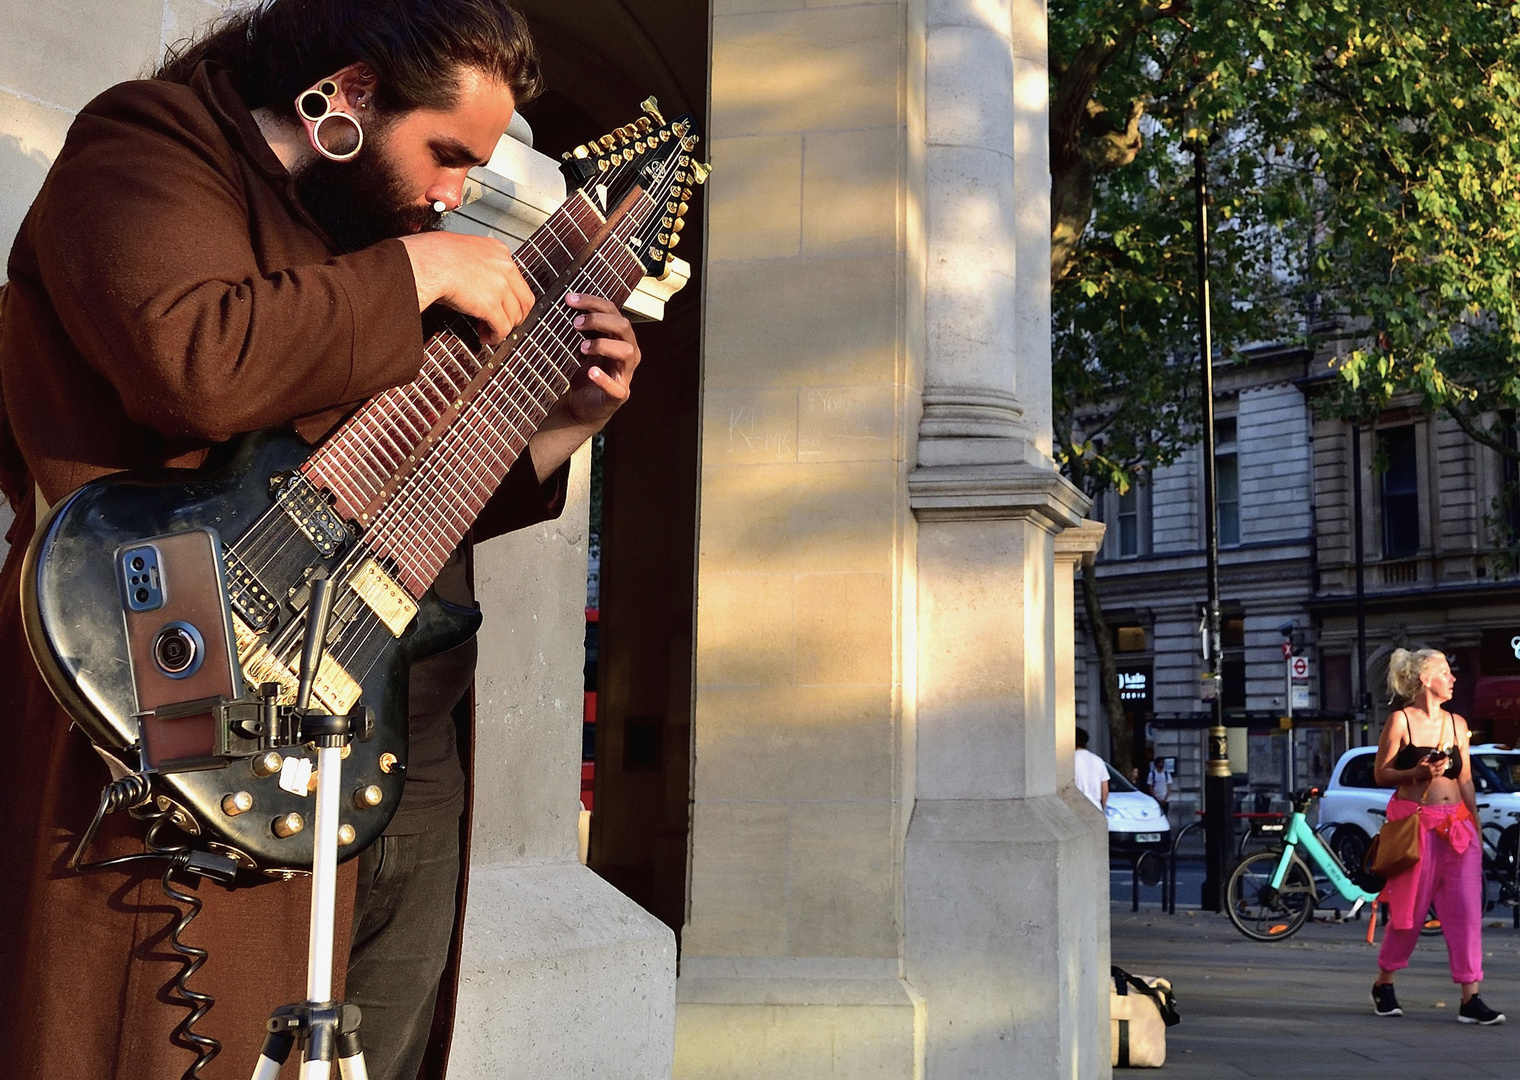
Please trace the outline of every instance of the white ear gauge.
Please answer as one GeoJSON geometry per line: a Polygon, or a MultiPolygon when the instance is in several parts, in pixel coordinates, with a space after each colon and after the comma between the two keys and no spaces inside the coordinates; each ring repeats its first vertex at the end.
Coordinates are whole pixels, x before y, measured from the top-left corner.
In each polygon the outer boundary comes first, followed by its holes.
{"type": "Polygon", "coordinates": [[[446,213],[448,209],[447,205],[441,200],[436,200],[432,205],[433,212],[440,214],[446,213]]]}

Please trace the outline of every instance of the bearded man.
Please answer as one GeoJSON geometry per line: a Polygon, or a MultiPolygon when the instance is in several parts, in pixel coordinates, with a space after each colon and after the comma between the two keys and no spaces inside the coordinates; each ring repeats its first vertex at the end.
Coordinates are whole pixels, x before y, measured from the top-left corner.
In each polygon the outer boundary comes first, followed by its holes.
{"type": "MultiPolygon", "coordinates": [[[[168,1038],[188,1009],[172,986],[184,963],[165,943],[179,912],[160,895],[156,871],[72,875],[66,864],[109,778],[106,765],[51,697],[25,645],[17,593],[21,556],[42,512],[80,484],[121,469],[205,466],[237,434],[288,424],[314,444],[359,402],[416,376],[422,360],[422,312],[437,302],[476,319],[486,342],[500,342],[535,302],[505,247],[494,240],[436,232],[441,212],[458,207],[467,170],[488,160],[518,105],[539,89],[537,61],[523,21],[503,0],[268,0],[173,54],[154,79],[114,86],[81,111],[13,246],[0,321],[0,383],[4,397],[0,479],[17,515],[0,584],[0,706],[14,763],[3,788],[0,960],[0,1076],[144,1080],[187,1073],[196,1053],[183,1034],[168,1038]],[[318,92],[334,118],[318,125],[298,115],[296,101],[318,92]]],[[[468,689],[476,660],[473,642],[412,667],[408,783],[388,833],[344,870],[339,938],[354,942],[345,997],[362,1007],[370,1076],[413,1080],[423,1059],[455,916],[465,789],[451,713],[468,689]]],[[[190,986],[217,998],[194,1029],[225,1044],[204,1077],[246,1076],[256,1058],[270,1008],[303,997],[307,883],[303,879],[232,890],[200,884],[204,909],[187,937],[210,952],[190,986]]],[[[569,456],[626,400],[639,353],[629,324],[608,301],[570,295],[585,341],[583,369],[480,517],[476,540],[558,514],[569,456]]],[[[141,850],[141,826],[118,814],[100,832],[91,859],[141,850]]],[[[442,598],[470,603],[466,550],[459,551],[435,584],[442,598]]]]}

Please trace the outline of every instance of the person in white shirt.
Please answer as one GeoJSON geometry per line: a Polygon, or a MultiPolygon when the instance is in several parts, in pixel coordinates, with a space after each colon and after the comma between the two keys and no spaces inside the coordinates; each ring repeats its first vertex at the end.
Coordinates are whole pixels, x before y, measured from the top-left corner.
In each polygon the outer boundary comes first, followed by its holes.
{"type": "Polygon", "coordinates": [[[1170,808],[1168,803],[1172,777],[1170,771],[1166,768],[1167,759],[1159,757],[1153,757],[1150,764],[1147,781],[1147,786],[1151,795],[1159,804],[1164,814],[1170,808]]]}
{"type": "Polygon", "coordinates": [[[1101,757],[1086,749],[1089,739],[1087,731],[1081,727],[1075,729],[1076,747],[1074,758],[1076,786],[1096,805],[1105,811],[1109,793],[1109,774],[1107,765],[1101,757]]]}

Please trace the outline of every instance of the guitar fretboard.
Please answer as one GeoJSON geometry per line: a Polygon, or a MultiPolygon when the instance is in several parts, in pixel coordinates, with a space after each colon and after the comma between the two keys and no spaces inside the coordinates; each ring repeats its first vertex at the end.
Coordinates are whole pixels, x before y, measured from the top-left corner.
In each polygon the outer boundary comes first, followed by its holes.
{"type": "MultiPolygon", "coordinates": [[[[472,348],[473,333],[460,319],[429,337],[422,369],[414,382],[383,393],[361,408],[308,460],[302,471],[310,481],[333,492],[338,512],[364,526],[363,545],[374,555],[387,561],[411,595],[421,598],[580,367],[582,333],[573,327],[574,310],[557,301],[542,306],[539,315],[502,346],[472,348]],[[489,364],[499,365],[482,378],[489,364]]],[[[654,209],[644,192],[593,252],[585,251],[605,219],[579,190],[517,251],[518,265],[537,294],[579,292],[601,296],[620,306],[646,272],[626,241],[654,209]],[[580,256],[584,262],[567,280],[561,280],[580,256]]]]}

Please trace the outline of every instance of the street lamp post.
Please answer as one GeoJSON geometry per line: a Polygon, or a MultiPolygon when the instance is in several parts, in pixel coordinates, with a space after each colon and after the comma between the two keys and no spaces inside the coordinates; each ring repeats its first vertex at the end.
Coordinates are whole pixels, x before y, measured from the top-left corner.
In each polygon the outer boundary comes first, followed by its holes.
{"type": "Polygon", "coordinates": [[[1227,732],[1224,725],[1221,678],[1221,621],[1218,567],[1217,502],[1212,365],[1212,336],[1208,258],[1208,228],[1205,148],[1201,140],[1193,146],[1196,196],[1196,227],[1200,361],[1202,380],[1204,501],[1207,592],[1205,619],[1205,649],[1212,692],[1205,793],[1205,829],[1206,867],[1200,906],[1205,910],[1219,912],[1231,847],[1233,784],[1228,758],[1227,732]]]}
{"type": "Polygon", "coordinates": [[[1367,682],[1366,632],[1365,608],[1361,447],[1361,426],[1359,420],[1352,424],[1352,475],[1353,481],[1354,563],[1357,654],[1357,676],[1356,683],[1359,692],[1357,714],[1358,744],[1365,744],[1369,738],[1372,707],[1371,694],[1367,682]]]}

